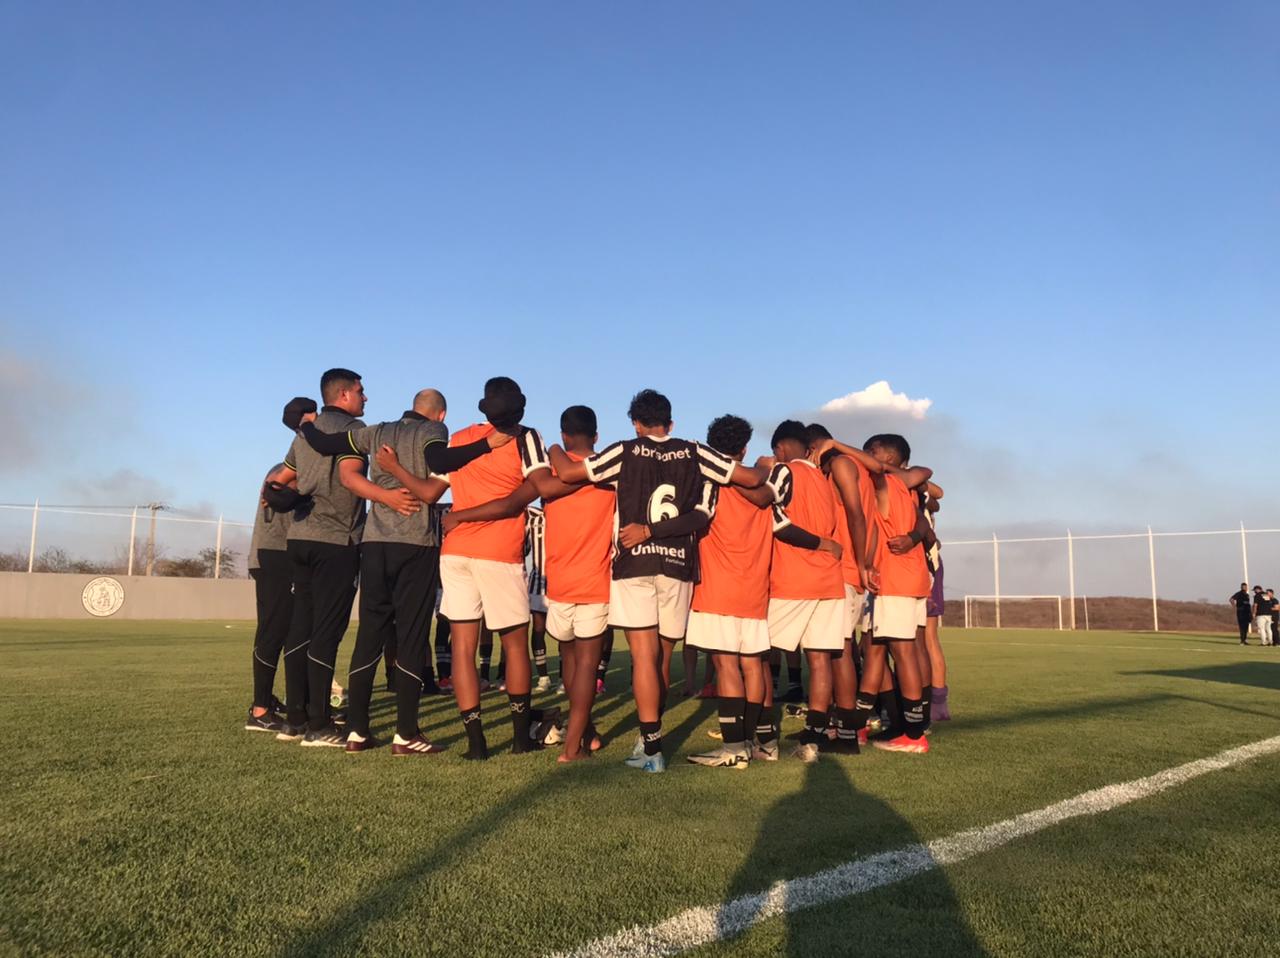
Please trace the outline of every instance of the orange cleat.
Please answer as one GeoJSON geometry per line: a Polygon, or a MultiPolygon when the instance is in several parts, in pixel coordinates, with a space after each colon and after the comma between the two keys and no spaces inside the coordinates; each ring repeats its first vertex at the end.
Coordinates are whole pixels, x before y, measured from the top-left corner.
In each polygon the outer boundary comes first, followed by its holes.
{"type": "Polygon", "coordinates": [[[872,743],[876,748],[888,751],[916,754],[927,754],[929,750],[928,740],[922,737],[918,739],[912,739],[904,733],[891,739],[885,740],[876,739],[872,743]]]}

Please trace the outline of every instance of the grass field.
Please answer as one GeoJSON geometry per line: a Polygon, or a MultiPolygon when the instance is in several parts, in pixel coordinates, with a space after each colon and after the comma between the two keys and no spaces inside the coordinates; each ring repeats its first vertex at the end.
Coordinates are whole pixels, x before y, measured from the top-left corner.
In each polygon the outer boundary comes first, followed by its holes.
{"type": "MultiPolygon", "coordinates": [[[[714,703],[682,700],[666,718],[667,775],[650,777],[622,767],[635,727],[621,642],[599,712],[608,747],[592,762],[558,768],[552,752],[512,757],[504,697],[485,696],[492,761],[477,767],[460,759],[460,728],[451,699],[427,700],[423,728],[453,749],[436,760],[393,760],[386,749],[360,755],[288,745],[239,729],[248,700],[251,629],[247,623],[0,622],[5,681],[0,707],[10,735],[0,825],[0,951],[25,954],[187,954],[310,956],[336,954],[545,955],[838,864],[980,826],[1280,733],[1280,649],[1243,648],[1223,636],[977,631],[944,633],[956,720],[937,729],[927,758],[869,751],[808,766],[785,760],[739,772],[696,768],[678,756],[709,746],[714,703]]],[[[744,934],[691,952],[709,955],[1275,955],[1280,944],[1280,755],[1272,753],[1098,815],[1076,818],[973,858],[828,905],[765,920],[744,934]]],[[[392,699],[380,691],[374,701],[374,733],[390,734],[392,699]]]]}

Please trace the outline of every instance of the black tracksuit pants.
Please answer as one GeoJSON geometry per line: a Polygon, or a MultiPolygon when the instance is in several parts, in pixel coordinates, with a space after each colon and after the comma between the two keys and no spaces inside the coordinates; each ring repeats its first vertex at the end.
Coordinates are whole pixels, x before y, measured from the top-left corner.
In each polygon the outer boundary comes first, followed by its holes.
{"type": "Polygon", "coordinates": [[[333,678],[338,647],[349,622],[359,569],[360,547],[303,540],[292,540],[287,544],[293,572],[295,608],[286,655],[286,674],[289,719],[292,725],[300,715],[295,702],[304,701],[308,728],[316,732],[330,723],[330,688],[333,678]],[[301,658],[305,661],[305,672],[300,672],[296,661],[301,658]]]}
{"type": "Polygon", "coordinates": [[[1246,642],[1252,622],[1251,614],[1246,613],[1242,614],[1238,612],[1237,616],[1240,638],[1241,642],[1246,642]]]}
{"type": "Polygon", "coordinates": [[[371,541],[362,545],[360,571],[360,620],[348,677],[348,722],[351,730],[363,736],[369,736],[369,708],[378,663],[389,640],[396,645],[397,734],[409,739],[419,733],[418,714],[428,654],[428,643],[439,569],[439,547],[371,541]]]}
{"type": "Polygon", "coordinates": [[[293,607],[291,562],[286,550],[260,549],[257,555],[259,567],[251,572],[255,585],[257,620],[253,651],[254,707],[270,708],[279,659],[289,634],[293,607]]]}

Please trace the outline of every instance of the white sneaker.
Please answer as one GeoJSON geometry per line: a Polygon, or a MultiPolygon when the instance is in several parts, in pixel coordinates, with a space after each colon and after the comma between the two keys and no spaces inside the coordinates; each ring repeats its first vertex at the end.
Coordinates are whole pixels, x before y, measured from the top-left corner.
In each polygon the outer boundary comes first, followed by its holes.
{"type": "Polygon", "coordinates": [[[735,768],[743,771],[748,767],[750,760],[749,752],[744,748],[722,747],[710,752],[691,755],[687,756],[687,760],[691,763],[708,767],[735,768]]]}
{"type": "Polygon", "coordinates": [[[761,743],[757,741],[752,743],[752,759],[764,761],[775,762],[778,760],[778,745],[776,739],[768,743],[761,743]]]}
{"type": "Polygon", "coordinates": [[[535,691],[540,692],[548,692],[551,688],[551,679],[547,676],[540,676],[534,688],[535,691]]]}

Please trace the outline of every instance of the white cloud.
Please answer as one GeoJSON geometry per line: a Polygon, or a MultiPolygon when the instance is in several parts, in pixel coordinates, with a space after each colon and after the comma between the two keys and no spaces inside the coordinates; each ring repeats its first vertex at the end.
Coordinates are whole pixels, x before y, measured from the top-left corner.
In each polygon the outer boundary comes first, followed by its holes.
{"type": "Polygon", "coordinates": [[[821,411],[826,412],[886,411],[904,413],[914,419],[923,420],[933,401],[927,398],[913,399],[902,393],[894,393],[888,381],[880,380],[863,389],[829,401],[821,407],[821,411]]]}

